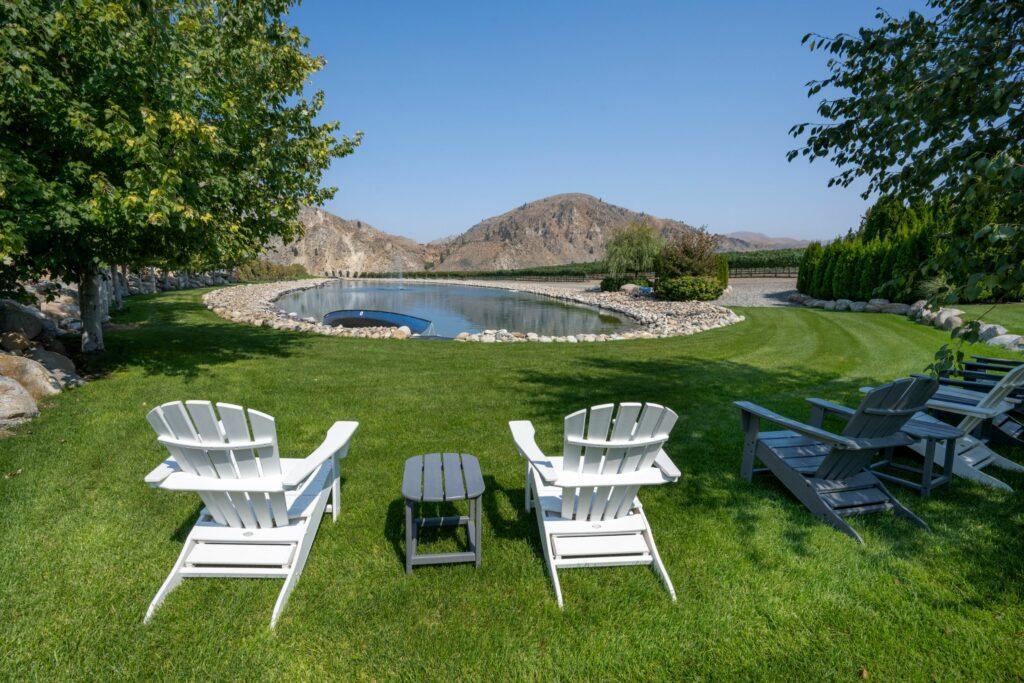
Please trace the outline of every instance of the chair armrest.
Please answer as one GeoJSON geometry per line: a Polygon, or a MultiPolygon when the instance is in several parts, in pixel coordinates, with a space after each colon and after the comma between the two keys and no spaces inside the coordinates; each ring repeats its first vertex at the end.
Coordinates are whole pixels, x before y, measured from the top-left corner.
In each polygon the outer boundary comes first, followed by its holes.
{"type": "Polygon", "coordinates": [[[157,487],[172,474],[181,472],[181,468],[173,457],[170,457],[160,464],[147,474],[144,480],[149,486],[157,487]]]}
{"type": "Polygon", "coordinates": [[[558,471],[537,445],[535,441],[535,429],[530,421],[510,421],[509,425],[512,435],[520,454],[526,459],[528,463],[541,477],[545,484],[551,485],[555,483],[558,475],[558,471]]]}
{"type": "Polygon", "coordinates": [[[563,488],[654,485],[669,483],[675,480],[668,477],[657,467],[652,466],[634,472],[610,474],[564,472],[560,473],[553,485],[563,488]]]}
{"type": "Polygon", "coordinates": [[[927,404],[929,409],[939,411],[983,419],[991,419],[1007,412],[1013,409],[1013,404],[1003,401],[995,406],[989,407],[980,407],[976,405],[931,399],[927,404]]]}
{"type": "Polygon", "coordinates": [[[176,472],[165,478],[157,487],[165,490],[198,492],[259,493],[277,493],[285,491],[280,477],[258,477],[239,479],[227,479],[199,476],[183,472],[176,472]]]}
{"type": "Polygon", "coordinates": [[[321,445],[302,461],[300,466],[296,467],[283,481],[285,486],[291,488],[299,485],[324,463],[336,454],[343,458],[347,456],[350,440],[358,427],[359,423],[354,421],[338,421],[329,429],[325,438],[321,445]]]}
{"type": "Polygon", "coordinates": [[[833,415],[841,419],[848,420],[856,413],[855,409],[820,398],[808,398],[806,401],[812,405],[810,424],[820,428],[824,422],[824,418],[828,415],[833,415]]]}
{"type": "Polygon", "coordinates": [[[859,450],[865,447],[857,440],[832,433],[826,430],[791,419],[752,403],[745,401],[740,401],[733,403],[745,414],[751,415],[804,435],[830,444],[837,445],[850,450],[859,450]]]}
{"type": "Polygon", "coordinates": [[[663,476],[673,482],[677,481],[681,473],[664,450],[660,450],[654,461],[654,466],[660,470],[663,476]]]}

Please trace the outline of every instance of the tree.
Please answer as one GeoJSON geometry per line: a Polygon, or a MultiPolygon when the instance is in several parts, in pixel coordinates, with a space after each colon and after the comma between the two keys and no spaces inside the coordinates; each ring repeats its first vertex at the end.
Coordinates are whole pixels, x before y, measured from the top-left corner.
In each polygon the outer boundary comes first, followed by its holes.
{"type": "Polygon", "coordinates": [[[655,260],[664,245],[662,237],[646,222],[634,222],[619,230],[609,238],[605,246],[606,250],[605,263],[610,274],[614,276],[634,275],[653,271],[655,260]]]}
{"type": "Polygon", "coordinates": [[[877,192],[903,200],[933,199],[944,204],[951,217],[945,248],[935,250],[927,269],[947,276],[950,286],[938,298],[947,301],[975,297],[981,290],[1019,291],[1024,284],[1024,52],[1024,3],[986,0],[929,0],[932,18],[913,11],[903,19],[878,10],[878,27],[860,29],[856,35],[805,35],[811,49],[829,53],[827,79],[808,83],[808,95],[839,93],[817,106],[825,122],[796,124],[790,132],[797,138],[806,137],[802,148],[790,151],[788,158],[829,158],[841,169],[828,183],[845,188],[859,178],[867,179],[865,197],[877,192]]]}
{"type": "Polygon", "coordinates": [[[318,185],[331,159],[352,153],[360,137],[336,139],[337,123],[316,123],[324,95],[303,93],[307,77],[322,66],[322,60],[307,53],[307,39],[285,21],[291,0],[218,3],[211,0],[82,1],[9,0],[0,13],[0,216],[0,290],[13,290],[19,280],[47,275],[78,283],[83,321],[83,351],[103,350],[99,300],[99,268],[104,265],[200,269],[252,259],[272,235],[288,240],[298,232],[297,212],[301,204],[318,204],[334,194],[318,185]]]}

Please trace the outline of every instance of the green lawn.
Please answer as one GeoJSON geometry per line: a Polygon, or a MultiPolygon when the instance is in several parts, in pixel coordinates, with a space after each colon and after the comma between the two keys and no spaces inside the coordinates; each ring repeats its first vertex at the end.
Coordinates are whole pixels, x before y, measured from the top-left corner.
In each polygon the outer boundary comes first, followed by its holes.
{"type": "Polygon", "coordinates": [[[997,304],[979,304],[961,305],[955,306],[962,310],[970,316],[980,316],[984,322],[1001,325],[1006,328],[1009,332],[1017,334],[1024,334],[1024,302],[997,304]]]}
{"type": "MultiPolygon", "coordinates": [[[[816,520],[769,478],[746,484],[737,477],[742,441],[733,399],[751,399],[795,417],[806,417],[805,395],[856,402],[858,387],[923,369],[946,335],[898,316],[783,308],[742,310],[747,322],[687,338],[577,345],[496,345],[339,339],[253,328],[221,321],[201,307],[199,291],[132,299],[109,338],[109,355],[90,369],[106,375],[54,399],[41,417],[0,442],[0,472],[21,472],[0,482],[0,678],[351,678],[718,678],[855,679],[863,666],[874,680],[1015,678],[1024,670],[1024,497],[959,482],[925,500],[901,489],[898,496],[933,526],[932,535],[888,513],[854,519],[864,547],[816,520]],[[267,626],[280,581],[191,579],[171,594],[150,625],[142,625],[144,610],[173,563],[199,508],[197,497],[148,489],[142,477],[164,457],[143,416],[161,401],[202,397],[252,406],[276,416],[284,455],[305,456],[337,418],[361,421],[344,471],[340,521],[325,519],[303,575],[275,632],[267,626]],[[505,425],[509,419],[534,419],[543,449],[560,445],[562,415],[581,407],[622,399],[662,402],[681,414],[667,450],[684,474],[677,484],[644,490],[643,501],[680,599],[673,603],[650,568],[563,570],[564,610],[557,608],[540,552],[535,519],[522,511],[523,469],[505,425]],[[478,454],[486,480],[483,566],[429,567],[404,575],[400,486],[403,460],[410,454],[456,449],[478,454]]],[[[1024,477],[1006,474],[1004,479],[1022,490],[1024,477]]]]}

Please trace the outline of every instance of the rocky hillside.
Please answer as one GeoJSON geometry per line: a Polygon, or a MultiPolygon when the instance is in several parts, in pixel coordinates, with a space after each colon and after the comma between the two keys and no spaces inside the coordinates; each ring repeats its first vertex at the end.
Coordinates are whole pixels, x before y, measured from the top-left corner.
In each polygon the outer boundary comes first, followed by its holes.
{"type": "MultiPolygon", "coordinates": [[[[590,195],[574,193],[552,196],[525,204],[501,215],[486,219],[459,235],[424,244],[382,232],[360,221],[342,219],[321,209],[304,208],[299,216],[306,228],[305,235],[291,244],[271,243],[266,259],[279,264],[302,263],[311,274],[393,271],[400,265],[403,270],[418,270],[427,267],[447,271],[505,269],[595,261],[604,257],[604,243],[616,230],[632,222],[645,221],[667,236],[676,231],[694,229],[682,221],[661,218],[615,206],[590,195]]],[[[720,237],[722,251],[743,251],[801,246],[794,240],[772,238],[756,233],[734,233],[720,237]]]]}
{"type": "Polygon", "coordinates": [[[285,246],[278,240],[269,245],[264,258],[280,265],[301,264],[312,274],[341,274],[345,272],[374,272],[394,270],[399,263],[403,270],[421,270],[427,262],[437,260],[436,249],[409,239],[383,232],[361,221],[342,219],[322,209],[303,207],[299,217],[305,228],[304,236],[285,246]]]}
{"type": "Polygon", "coordinates": [[[693,228],[682,222],[654,217],[619,207],[585,194],[561,194],[531,202],[499,216],[486,219],[445,244],[436,268],[442,270],[503,269],[593,261],[603,259],[605,242],[615,231],[635,221],[645,221],[663,233],[693,228]]]}

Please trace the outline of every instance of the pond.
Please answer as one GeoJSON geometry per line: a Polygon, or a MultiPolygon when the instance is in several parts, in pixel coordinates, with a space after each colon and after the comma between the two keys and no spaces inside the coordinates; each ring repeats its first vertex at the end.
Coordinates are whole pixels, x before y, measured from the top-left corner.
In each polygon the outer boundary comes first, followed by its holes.
{"type": "MultiPolygon", "coordinates": [[[[539,295],[492,288],[459,285],[341,280],[324,286],[288,293],[277,299],[276,304],[281,310],[321,321],[331,312],[342,312],[328,319],[350,319],[361,314],[371,318],[379,312],[395,313],[431,321],[422,334],[451,338],[462,332],[475,333],[490,329],[502,329],[553,336],[581,334],[611,334],[636,328],[636,324],[627,317],[539,295]]],[[[394,316],[380,316],[394,320],[394,316]]]]}

